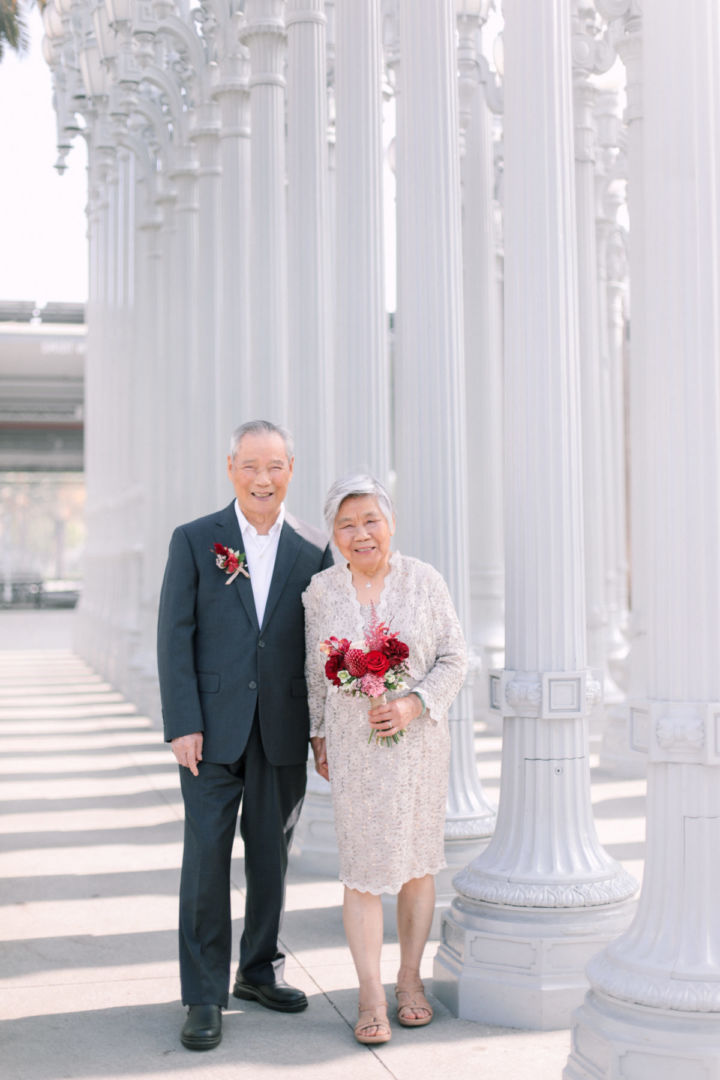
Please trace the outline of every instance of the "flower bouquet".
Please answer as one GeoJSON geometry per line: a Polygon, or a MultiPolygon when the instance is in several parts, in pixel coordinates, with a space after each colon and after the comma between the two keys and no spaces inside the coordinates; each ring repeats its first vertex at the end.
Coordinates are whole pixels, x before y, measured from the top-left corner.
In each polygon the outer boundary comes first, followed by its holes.
{"type": "MultiPolygon", "coordinates": [[[[344,692],[369,699],[380,699],[388,691],[402,690],[407,687],[405,677],[408,673],[407,661],[409,654],[408,646],[398,638],[397,634],[390,631],[389,626],[378,621],[374,612],[366,638],[360,642],[351,642],[345,638],[330,637],[319,645],[321,650],[326,656],[325,675],[333,685],[344,692]]],[[[380,736],[372,729],[367,743],[375,736],[377,742],[387,745],[398,742],[404,734],[403,729],[391,736],[380,736]]]]}

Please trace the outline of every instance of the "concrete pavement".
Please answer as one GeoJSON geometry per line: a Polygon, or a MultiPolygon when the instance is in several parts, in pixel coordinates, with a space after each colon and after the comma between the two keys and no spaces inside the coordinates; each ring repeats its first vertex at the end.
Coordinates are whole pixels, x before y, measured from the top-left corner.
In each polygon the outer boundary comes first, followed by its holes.
{"type": "MultiPolygon", "coordinates": [[[[567,1057],[570,1033],[514,1031],[457,1020],[436,1002],[436,1020],[428,1028],[404,1029],[394,1022],[392,1042],[376,1048],[360,1047],[351,1035],[357,1006],[354,973],[343,935],[340,883],[291,868],[282,937],[289,981],[305,989],[311,1006],[299,1015],[283,1015],[231,998],[220,1048],[203,1054],[186,1051],[177,1039],[184,1014],[179,1003],[176,952],[177,895],[182,837],[182,808],[176,768],[157,728],[70,652],[73,613],[3,611],[0,617],[0,1075],[6,1080],[130,1080],[134,1077],[205,1080],[272,1080],[289,1074],[301,1080],[477,1080],[559,1080],[567,1057]]],[[[594,772],[593,795],[601,841],[638,877],[642,869],[644,783],[618,780],[594,772]]],[[[500,739],[480,731],[476,742],[479,767],[489,795],[497,799],[500,739]]],[[[242,844],[238,837],[233,865],[234,932],[237,941],[243,906],[242,844]]],[[[387,926],[384,977],[390,1001],[398,960],[394,926],[387,926]]],[[[430,989],[434,942],[427,947],[423,974],[430,989]]]]}

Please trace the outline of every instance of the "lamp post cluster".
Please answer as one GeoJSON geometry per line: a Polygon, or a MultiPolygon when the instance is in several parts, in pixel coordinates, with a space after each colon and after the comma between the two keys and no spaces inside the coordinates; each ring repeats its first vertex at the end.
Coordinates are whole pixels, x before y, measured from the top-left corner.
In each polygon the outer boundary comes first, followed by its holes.
{"type": "MultiPolygon", "coordinates": [[[[551,4],[454,0],[50,0],[44,11],[45,55],[54,75],[60,169],[75,138],[87,140],[90,272],[86,429],[88,544],[78,649],[143,707],[155,711],[153,641],[158,589],[171,527],[226,500],[225,437],[238,422],[262,414],[295,430],[298,462],[292,509],[318,524],[323,493],[337,474],[367,468],[392,486],[398,506],[398,547],[433,563],[445,575],[472,645],[474,674],[454,706],[441,939],[435,962],[435,993],[466,1019],[533,1028],[567,1026],[580,1003],[567,1077],[657,1076],[657,1056],[706,1077],[718,1070],[716,870],[718,725],[717,480],[717,190],[702,178],[716,175],[718,36],[714,0],[697,0],[685,14],[690,61],[679,68],[673,54],[674,4],[656,0],[645,15],[638,0],[557,0],[551,4]],[[649,770],[648,866],[638,913],[633,919],[634,881],[597,841],[590,801],[589,730],[602,734],[602,763],[624,773],[649,770]],[[498,826],[474,767],[474,718],[504,732],[498,826]],[[389,253],[396,252],[397,309],[389,326],[383,293],[389,253]]],[[[331,860],[333,845],[327,790],[312,781],[298,835],[301,858],[331,860]]]]}

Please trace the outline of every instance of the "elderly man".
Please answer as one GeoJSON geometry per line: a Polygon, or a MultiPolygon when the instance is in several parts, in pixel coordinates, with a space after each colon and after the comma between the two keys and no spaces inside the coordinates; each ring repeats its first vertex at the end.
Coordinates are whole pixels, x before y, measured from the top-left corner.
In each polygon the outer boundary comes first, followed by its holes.
{"type": "Polygon", "coordinates": [[[220,1044],[223,1008],[227,1006],[231,958],[230,863],[238,811],[245,858],[246,906],[234,995],[279,1011],[296,1012],[308,1006],[304,993],[283,981],[284,957],[278,947],[288,849],[305,792],[309,726],[304,673],[304,623],[301,596],[313,575],[333,562],[323,534],[291,518],[283,505],[294,467],[291,435],[268,421],[252,421],[234,431],[227,468],[237,498],[223,510],[178,527],[173,533],[159,605],[158,662],[165,734],[178,763],[185,810],[185,838],[181,880],[179,941],[182,1000],[189,1007],[180,1038],[185,1047],[204,1051],[220,1044]]]}

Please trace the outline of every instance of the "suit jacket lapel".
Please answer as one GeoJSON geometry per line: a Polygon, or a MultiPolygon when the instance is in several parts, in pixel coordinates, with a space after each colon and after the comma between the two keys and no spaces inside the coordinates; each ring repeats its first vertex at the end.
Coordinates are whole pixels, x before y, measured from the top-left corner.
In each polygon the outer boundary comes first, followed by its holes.
{"type": "Polygon", "coordinates": [[[263,628],[267,625],[274,609],[283,591],[291,570],[297,558],[301,545],[301,540],[295,530],[285,520],[278,544],[278,548],[266,606],[263,621],[263,628]]]}
{"type": "MultiPolygon", "coordinates": [[[[221,514],[217,523],[223,528],[224,534],[219,541],[227,546],[244,554],[244,544],[233,501],[221,514]]],[[[235,588],[244,607],[251,624],[255,629],[259,630],[254,598],[250,580],[244,574],[239,574],[230,588],[235,588]]]]}

